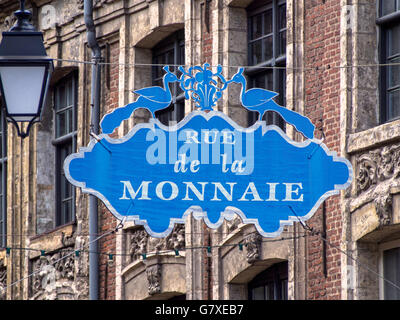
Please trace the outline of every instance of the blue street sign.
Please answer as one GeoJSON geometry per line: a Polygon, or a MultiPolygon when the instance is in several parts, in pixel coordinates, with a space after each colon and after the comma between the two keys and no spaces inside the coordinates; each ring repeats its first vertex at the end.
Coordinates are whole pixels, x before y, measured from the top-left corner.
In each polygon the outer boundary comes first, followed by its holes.
{"type": "Polygon", "coordinates": [[[67,179],[74,185],[102,200],[108,209],[119,219],[126,218],[144,226],[150,235],[156,237],[165,237],[171,232],[175,223],[185,223],[186,216],[191,213],[198,219],[203,219],[210,228],[218,228],[225,219],[232,219],[236,213],[246,223],[254,224],[260,234],[266,237],[277,237],[282,231],[284,226],[309,219],[325,199],[350,185],[353,175],[351,164],[346,159],[338,157],[319,140],[314,138],[314,127],[308,118],[278,105],[272,99],[278,94],[259,88],[247,90],[242,68],[228,81],[222,74],[222,67],[218,66],[215,74],[206,63],[203,67],[180,68],[180,78],[170,72],[169,68],[165,66],[164,87],[151,87],[136,91],[139,95],[137,100],[104,116],[101,125],[103,132],[111,133],[138,108],[142,107],[151,110],[153,117],[148,123],[136,125],[124,138],[116,139],[102,133],[100,141],[91,141],[87,147],[66,158],[64,168],[67,179]],[[226,115],[213,109],[224,92],[233,82],[242,86],[241,100],[243,106],[260,114],[260,119],[250,128],[242,128],[226,115]],[[187,98],[193,100],[198,110],[187,115],[181,122],[168,126],[161,124],[154,116],[154,111],[169,107],[172,97],[168,85],[171,81],[179,83],[187,98]],[[303,142],[294,142],[278,127],[273,125],[267,126],[261,117],[268,109],[277,112],[308,139],[303,142]]]}

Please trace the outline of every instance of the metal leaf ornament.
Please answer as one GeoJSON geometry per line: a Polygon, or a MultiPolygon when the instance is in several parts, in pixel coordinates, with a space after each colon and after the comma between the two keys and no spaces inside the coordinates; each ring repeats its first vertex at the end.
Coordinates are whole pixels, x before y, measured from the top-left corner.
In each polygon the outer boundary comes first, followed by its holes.
{"type": "Polygon", "coordinates": [[[188,99],[192,98],[196,107],[202,111],[213,110],[219,100],[222,96],[222,92],[226,89],[229,83],[222,74],[222,67],[220,64],[217,68],[217,72],[213,73],[210,69],[210,65],[206,63],[203,67],[198,66],[190,67],[187,72],[182,66],[178,68],[182,74],[179,80],[181,88],[185,93],[185,98],[188,99]]]}

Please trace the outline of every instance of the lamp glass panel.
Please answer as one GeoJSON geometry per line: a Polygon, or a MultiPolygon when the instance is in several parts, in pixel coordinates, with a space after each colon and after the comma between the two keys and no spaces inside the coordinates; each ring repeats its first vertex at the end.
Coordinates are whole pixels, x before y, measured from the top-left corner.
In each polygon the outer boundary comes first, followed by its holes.
{"type": "Polygon", "coordinates": [[[9,114],[17,121],[30,121],[38,112],[41,95],[43,88],[42,87],[45,74],[45,66],[0,66],[0,74],[4,92],[7,109],[9,114]]]}

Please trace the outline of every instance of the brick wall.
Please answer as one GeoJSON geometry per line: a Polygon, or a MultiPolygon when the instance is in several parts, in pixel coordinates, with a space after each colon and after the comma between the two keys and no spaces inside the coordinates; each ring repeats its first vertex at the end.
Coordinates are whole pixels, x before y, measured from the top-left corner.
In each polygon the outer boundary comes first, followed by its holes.
{"type": "MultiPolygon", "coordinates": [[[[323,121],[323,129],[326,136],[325,143],[329,149],[340,153],[340,69],[335,67],[340,66],[340,1],[334,0],[307,0],[306,4],[305,37],[305,66],[319,67],[310,72],[306,72],[305,85],[306,94],[305,113],[316,125],[322,117],[323,121]]],[[[341,299],[341,253],[337,250],[326,244],[326,254],[324,258],[323,243],[319,236],[310,236],[307,240],[307,256],[308,282],[307,299],[341,299]],[[326,274],[324,268],[324,261],[326,257],[326,274]]],[[[342,230],[342,224],[339,197],[335,196],[326,201],[326,237],[334,246],[340,246],[340,241],[342,230]]],[[[319,231],[323,230],[322,208],[321,208],[309,222],[309,225],[319,231]]]]}
{"type": "MultiPolygon", "coordinates": [[[[102,106],[105,114],[106,113],[118,107],[119,73],[119,65],[107,65],[103,71],[102,87],[104,100],[102,106]]],[[[115,256],[111,262],[107,254],[101,254],[99,257],[99,299],[104,300],[115,300],[115,280],[116,276],[115,269],[115,256]]],[[[101,202],[99,213],[99,233],[101,234],[109,232],[117,227],[117,220],[101,202]]],[[[99,242],[99,251],[102,253],[116,253],[116,237],[114,233],[103,238],[99,242]]],[[[119,43],[117,42],[108,46],[103,55],[105,59],[112,63],[118,63],[119,59],[119,43]]]]}
{"type": "MultiPolygon", "coordinates": [[[[213,6],[216,5],[214,1],[209,1],[208,5],[206,0],[203,6],[202,43],[202,64],[207,63],[212,64],[213,43],[212,30],[212,14],[213,6]]],[[[212,300],[212,291],[211,284],[213,280],[211,275],[213,274],[212,270],[211,256],[207,249],[203,249],[202,252],[204,259],[203,258],[204,266],[203,264],[204,276],[203,280],[205,285],[203,285],[204,291],[203,300],[212,300]]],[[[204,239],[203,246],[207,247],[211,245],[210,232],[208,227],[204,223],[203,225],[204,239]]]]}

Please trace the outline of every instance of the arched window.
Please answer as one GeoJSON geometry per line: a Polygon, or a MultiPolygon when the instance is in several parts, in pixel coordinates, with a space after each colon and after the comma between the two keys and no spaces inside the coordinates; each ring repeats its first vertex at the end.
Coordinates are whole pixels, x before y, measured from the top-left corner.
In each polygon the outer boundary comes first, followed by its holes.
{"type": "Polygon", "coordinates": [[[288,262],[283,262],[274,265],[262,272],[253,279],[248,285],[248,294],[249,300],[288,300],[288,262]]]}
{"type": "MultiPolygon", "coordinates": [[[[248,62],[249,66],[256,66],[246,72],[248,79],[248,86],[263,88],[279,93],[276,102],[284,106],[285,104],[286,78],[286,70],[278,67],[286,67],[286,1],[282,0],[256,0],[247,8],[248,24],[248,62]],[[264,67],[275,67],[270,69],[264,67]]],[[[274,124],[284,128],[284,122],[282,118],[274,112],[267,112],[263,119],[267,121],[267,124],[274,124]]],[[[254,124],[258,118],[258,112],[249,112],[249,125],[254,124]]]]}
{"type": "MultiPolygon", "coordinates": [[[[165,73],[163,69],[163,65],[184,65],[185,55],[184,31],[180,30],[158,43],[152,50],[152,63],[158,66],[153,66],[152,75],[152,85],[164,87],[163,86],[162,80],[165,73]]],[[[184,103],[185,101],[183,92],[180,88],[178,83],[169,84],[170,86],[173,99],[169,108],[156,112],[156,116],[163,124],[168,125],[170,121],[174,121],[178,122],[184,118],[184,103]]],[[[178,72],[178,67],[171,67],[170,70],[178,72]]],[[[177,72],[178,77],[181,76],[177,72]]]]}

